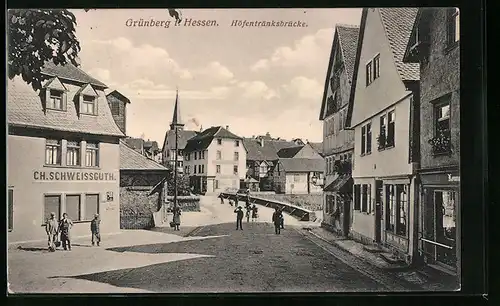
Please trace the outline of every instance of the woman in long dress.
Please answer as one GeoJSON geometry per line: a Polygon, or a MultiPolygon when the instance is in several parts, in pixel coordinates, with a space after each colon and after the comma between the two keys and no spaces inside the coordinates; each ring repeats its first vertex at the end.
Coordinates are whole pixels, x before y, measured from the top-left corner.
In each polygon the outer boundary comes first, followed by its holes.
{"type": "Polygon", "coordinates": [[[180,231],[180,223],[181,223],[180,219],[181,213],[181,209],[178,207],[176,207],[173,212],[173,218],[174,230],[180,231]]]}

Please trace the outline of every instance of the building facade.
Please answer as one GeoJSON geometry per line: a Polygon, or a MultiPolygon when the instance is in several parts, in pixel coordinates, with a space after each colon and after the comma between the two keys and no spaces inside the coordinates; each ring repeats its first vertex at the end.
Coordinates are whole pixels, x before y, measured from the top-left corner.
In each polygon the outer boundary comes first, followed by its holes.
{"type": "Polygon", "coordinates": [[[441,9],[420,9],[412,31],[412,35],[405,54],[405,61],[420,64],[420,156],[421,160],[420,175],[420,190],[419,249],[428,264],[437,264],[452,272],[460,274],[460,243],[461,239],[460,212],[460,60],[459,10],[455,8],[443,8],[441,9]]]}
{"type": "Polygon", "coordinates": [[[349,25],[337,25],[333,41],[327,74],[319,119],[323,121],[323,154],[326,160],[325,167],[323,218],[323,227],[343,235],[348,236],[351,223],[352,185],[351,169],[354,146],[354,131],[346,128],[345,122],[347,117],[351,87],[359,33],[359,26],[349,25]]]}
{"type": "Polygon", "coordinates": [[[276,163],[272,170],[274,190],[277,194],[315,194],[322,193],[322,187],[314,182],[323,179],[324,161],[323,159],[293,158],[280,158],[276,163]]]}
{"type": "Polygon", "coordinates": [[[43,226],[52,211],[60,219],[63,213],[67,213],[74,223],[72,235],[77,236],[89,235],[89,224],[96,212],[102,219],[101,230],[103,234],[120,231],[119,194],[119,164],[120,158],[119,141],[124,135],[114,121],[104,91],[107,86],[71,64],[62,66],[49,63],[41,71],[49,77],[40,91],[36,92],[19,77],[8,81],[7,102],[8,135],[7,144],[7,180],[9,200],[8,215],[8,242],[16,242],[47,239],[43,226]]]}
{"type": "Polygon", "coordinates": [[[354,147],[352,176],[354,180],[353,195],[353,221],[351,235],[364,242],[382,244],[407,261],[411,261],[416,251],[416,225],[418,221],[416,210],[418,199],[418,187],[416,179],[418,142],[419,64],[403,63],[403,54],[410,37],[412,27],[416,17],[417,9],[407,8],[363,9],[354,72],[354,79],[349,102],[352,106],[352,113],[348,115],[348,125],[354,129],[354,147]]]}
{"type": "Polygon", "coordinates": [[[182,123],[181,117],[179,96],[177,92],[174,108],[172,121],[170,125],[170,130],[167,131],[165,135],[164,142],[161,152],[161,159],[164,166],[170,169],[174,169],[176,155],[177,157],[177,169],[178,173],[184,173],[186,168],[184,164],[185,159],[184,156],[184,150],[188,140],[192,138],[198,134],[198,132],[189,130],[184,130],[184,123],[182,123]],[[177,144],[176,141],[176,134],[177,136],[177,144]]]}
{"type": "Polygon", "coordinates": [[[190,181],[195,193],[205,194],[206,193],[219,193],[227,189],[239,189],[241,181],[244,181],[246,176],[246,150],[242,138],[230,132],[227,127],[216,126],[209,128],[188,140],[184,150],[186,173],[190,177],[190,181]]]}

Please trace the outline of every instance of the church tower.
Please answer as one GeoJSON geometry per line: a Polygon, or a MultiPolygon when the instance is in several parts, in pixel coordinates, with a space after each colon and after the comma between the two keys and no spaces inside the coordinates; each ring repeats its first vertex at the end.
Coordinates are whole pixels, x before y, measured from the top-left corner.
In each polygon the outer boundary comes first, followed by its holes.
{"type": "Polygon", "coordinates": [[[181,120],[181,116],[180,109],[179,100],[178,89],[176,92],[176,98],[174,108],[172,121],[170,125],[170,129],[172,130],[179,129],[177,130],[182,130],[184,129],[184,125],[181,120]]]}

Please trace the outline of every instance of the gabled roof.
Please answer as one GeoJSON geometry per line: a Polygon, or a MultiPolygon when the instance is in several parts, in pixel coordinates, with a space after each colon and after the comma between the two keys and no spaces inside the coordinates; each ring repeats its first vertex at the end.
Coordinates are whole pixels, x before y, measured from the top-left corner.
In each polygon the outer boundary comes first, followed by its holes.
{"type": "Polygon", "coordinates": [[[58,77],[54,77],[50,79],[41,87],[43,88],[47,88],[64,91],[68,91],[67,90],[66,86],[60,81],[58,77]]]}
{"type": "Polygon", "coordinates": [[[95,97],[99,96],[98,95],[97,92],[93,89],[91,84],[85,84],[87,85],[83,85],[77,92],[76,95],[81,95],[81,94],[90,96],[95,97]]]}
{"type": "Polygon", "coordinates": [[[277,153],[278,157],[281,158],[292,158],[305,146],[301,145],[303,146],[299,146],[284,148],[280,149],[277,153]]]}
{"type": "Polygon", "coordinates": [[[188,140],[184,150],[188,152],[200,150],[205,150],[211,143],[215,138],[223,138],[228,139],[243,140],[243,138],[236,135],[232,133],[226,129],[220,126],[216,126],[207,129],[188,140]]]}
{"type": "Polygon", "coordinates": [[[127,103],[131,103],[131,101],[126,97],[118,91],[116,90],[114,90],[112,91],[106,95],[106,97],[113,96],[114,96],[121,101],[123,101],[127,103]]]}
{"type": "Polygon", "coordinates": [[[314,142],[309,142],[309,143],[313,149],[317,152],[322,156],[323,156],[323,143],[321,142],[318,143],[314,142]]]}
{"type": "MultiPolygon", "coordinates": [[[[197,131],[178,129],[177,133],[178,137],[178,143],[177,145],[179,150],[184,150],[189,139],[190,139],[197,135],[198,133],[197,131]]],[[[167,149],[172,150],[176,149],[175,148],[175,130],[167,130],[165,137],[163,146],[163,150],[167,149]]]]}
{"type": "MultiPolygon", "coordinates": [[[[418,10],[418,8],[378,8],[382,22],[397,69],[402,81],[418,81],[420,77],[419,65],[411,63],[403,63],[403,57],[418,10]]],[[[352,81],[346,121],[346,127],[351,127],[352,114],[358,74],[363,39],[365,31],[368,8],[364,8],[362,12],[359,36],[357,45],[356,58],[354,66],[353,83],[352,81]]]]}
{"type": "Polygon", "coordinates": [[[83,84],[89,83],[103,88],[108,88],[105,84],[89,75],[82,70],[70,63],[68,63],[64,66],[60,65],[56,65],[50,61],[45,63],[44,67],[42,69],[42,73],[46,75],[52,76],[56,76],[62,79],[79,82],[83,84]]]}
{"type": "Polygon", "coordinates": [[[418,81],[420,78],[420,69],[418,64],[412,63],[404,63],[403,58],[418,11],[418,8],[380,8],[379,10],[385,30],[394,58],[396,66],[402,80],[405,81],[418,81]]]}
{"type": "Polygon", "coordinates": [[[247,151],[247,160],[252,161],[271,161],[279,159],[277,153],[280,149],[290,147],[295,147],[296,145],[294,142],[281,140],[273,140],[269,138],[263,140],[263,146],[261,146],[259,139],[251,138],[244,138],[243,141],[245,147],[247,151]]]}
{"type": "Polygon", "coordinates": [[[121,137],[125,137],[114,121],[107,101],[104,97],[97,99],[98,114],[95,116],[79,116],[77,112],[73,98],[77,90],[75,86],[68,87],[66,111],[45,111],[43,107],[42,99],[39,93],[35,92],[30,85],[25,82],[19,76],[7,81],[7,116],[8,124],[13,126],[28,127],[42,129],[48,129],[69,132],[74,132],[97,135],[105,135],[121,137]]]}
{"type": "Polygon", "coordinates": [[[296,158],[283,158],[278,161],[282,165],[283,169],[286,173],[291,172],[323,172],[325,168],[325,161],[322,159],[318,159],[296,158]]]}
{"type": "Polygon", "coordinates": [[[128,146],[124,141],[120,141],[120,170],[138,170],[145,171],[143,170],[165,171],[169,171],[167,168],[156,162],[137,152],[133,149],[128,146]]]}
{"type": "Polygon", "coordinates": [[[336,51],[339,49],[339,53],[342,58],[342,60],[349,79],[352,83],[353,78],[354,66],[356,55],[359,32],[359,26],[353,25],[337,24],[332,45],[328,67],[325,82],[322,103],[319,119],[324,120],[323,116],[327,99],[328,89],[330,85],[330,80],[333,68],[336,51]]]}

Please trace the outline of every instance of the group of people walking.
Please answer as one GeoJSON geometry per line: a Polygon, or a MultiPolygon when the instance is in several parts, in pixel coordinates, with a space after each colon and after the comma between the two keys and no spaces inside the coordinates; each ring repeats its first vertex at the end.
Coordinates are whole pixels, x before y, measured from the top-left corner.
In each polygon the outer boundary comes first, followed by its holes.
{"type": "MultiPolygon", "coordinates": [[[[56,215],[53,211],[46,223],[45,229],[48,237],[48,248],[50,252],[53,252],[62,244],[63,249],[71,251],[71,229],[73,226],[73,221],[69,217],[67,213],[63,213],[63,216],[61,220],[56,220],[56,215]]],[[[93,247],[97,243],[98,247],[101,241],[100,230],[100,223],[101,221],[98,214],[94,214],[94,219],[90,223],[90,228],[92,236],[91,241],[93,247]]]]}

